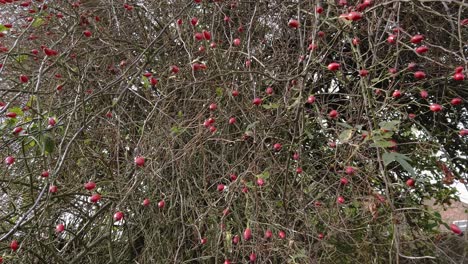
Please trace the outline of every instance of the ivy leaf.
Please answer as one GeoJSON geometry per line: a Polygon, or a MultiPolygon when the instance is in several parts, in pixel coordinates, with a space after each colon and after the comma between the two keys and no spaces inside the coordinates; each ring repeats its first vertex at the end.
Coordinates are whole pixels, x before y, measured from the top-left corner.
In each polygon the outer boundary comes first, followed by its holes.
{"type": "Polygon", "coordinates": [[[53,139],[51,137],[47,136],[44,139],[44,151],[49,154],[53,152],[55,147],[55,143],[53,139]]]}
{"type": "Polygon", "coordinates": [[[10,29],[6,27],[2,24],[0,24],[0,32],[7,31],[10,29]]]}
{"type": "Polygon", "coordinates": [[[384,162],[385,166],[389,165],[391,162],[395,161],[399,163],[402,167],[414,177],[416,174],[413,167],[410,165],[408,161],[411,161],[408,157],[402,154],[401,154],[393,152],[389,153],[384,153],[382,157],[384,162]]]}
{"type": "Polygon", "coordinates": [[[341,132],[341,134],[339,136],[339,140],[344,143],[345,142],[346,142],[350,140],[353,134],[353,129],[348,129],[341,132]]]}
{"type": "Polygon", "coordinates": [[[39,27],[45,23],[44,19],[43,19],[39,17],[37,17],[32,24],[32,27],[36,28],[39,27]]]}
{"type": "Polygon", "coordinates": [[[271,103],[268,105],[263,105],[262,104],[263,108],[268,109],[275,109],[279,108],[279,104],[275,103],[271,103]]]}
{"type": "Polygon", "coordinates": [[[216,93],[218,97],[221,97],[223,94],[223,88],[219,87],[217,88],[216,89],[216,93]]]}
{"type": "Polygon", "coordinates": [[[383,129],[392,131],[396,130],[397,126],[401,123],[400,122],[399,120],[394,120],[392,121],[384,121],[379,123],[379,126],[383,129]]]}

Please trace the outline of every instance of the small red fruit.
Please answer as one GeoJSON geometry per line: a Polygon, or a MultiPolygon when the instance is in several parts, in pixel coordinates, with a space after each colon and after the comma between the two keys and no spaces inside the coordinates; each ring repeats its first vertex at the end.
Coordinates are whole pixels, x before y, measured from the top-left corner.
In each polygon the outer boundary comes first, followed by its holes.
{"type": "Polygon", "coordinates": [[[47,171],[43,171],[41,174],[41,177],[46,178],[50,176],[50,175],[49,171],[45,170],[47,171]]]}
{"type": "Polygon", "coordinates": [[[414,73],[414,77],[417,79],[422,79],[426,78],[426,74],[422,71],[418,71],[414,73]]]}
{"type": "Polygon", "coordinates": [[[280,151],[282,147],[283,146],[279,143],[275,143],[273,146],[273,149],[276,151],[280,151]]]}
{"type": "Polygon", "coordinates": [[[238,38],[237,38],[233,40],[233,45],[235,46],[239,46],[241,44],[241,40],[238,38]]]}
{"type": "Polygon", "coordinates": [[[166,201],[162,200],[158,202],[158,208],[162,209],[163,208],[165,207],[165,202],[166,201]]]}
{"type": "Polygon", "coordinates": [[[55,229],[56,232],[59,233],[63,232],[65,228],[66,227],[62,224],[58,224],[55,229]]]}
{"type": "Polygon", "coordinates": [[[51,185],[49,188],[49,192],[53,194],[53,193],[57,193],[58,189],[58,187],[54,185],[51,185]]]}
{"type": "Polygon", "coordinates": [[[307,100],[307,103],[311,104],[315,102],[316,98],[314,95],[310,95],[307,100]]]}
{"type": "Polygon", "coordinates": [[[362,77],[363,77],[367,76],[369,72],[367,71],[369,70],[362,69],[359,71],[359,75],[362,77]]]}
{"type": "Polygon", "coordinates": [[[56,125],[56,121],[55,118],[51,117],[48,119],[48,122],[49,126],[53,127],[54,126],[56,125]]]}
{"type": "Polygon", "coordinates": [[[237,90],[233,90],[231,94],[232,94],[233,97],[237,97],[239,95],[239,91],[237,90]]]}
{"type": "Polygon", "coordinates": [[[323,233],[319,233],[318,236],[318,237],[321,241],[324,237],[324,234],[323,233]]]}
{"type": "Polygon", "coordinates": [[[27,83],[29,80],[28,76],[24,75],[20,75],[19,80],[20,78],[20,82],[25,83],[27,83]]]}
{"type": "Polygon", "coordinates": [[[230,176],[230,180],[233,181],[237,180],[238,176],[235,174],[231,174],[230,176]]]}
{"type": "Polygon", "coordinates": [[[455,106],[456,105],[460,105],[462,103],[462,99],[458,97],[457,98],[453,98],[451,101],[451,104],[455,106]]]}
{"type": "Polygon", "coordinates": [[[256,182],[258,186],[262,187],[265,183],[265,182],[263,178],[258,178],[256,182]]]}
{"type": "Polygon", "coordinates": [[[252,252],[249,257],[249,261],[252,263],[255,262],[257,257],[256,254],[252,252]]]}
{"type": "Polygon", "coordinates": [[[196,26],[198,23],[198,18],[194,17],[191,19],[191,22],[192,26],[196,26]]]}
{"type": "Polygon", "coordinates": [[[340,196],[337,198],[337,202],[340,204],[346,203],[345,202],[345,201],[344,197],[340,196]]]}
{"type": "Polygon", "coordinates": [[[354,46],[358,46],[360,43],[360,39],[356,37],[354,39],[353,37],[352,43],[354,46]]]}
{"type": "Polygon", "coordinates": [[[320,14],[323,13],[324,10],[323,7],[319,6],[318,5],[315,9],[316,13],[320,14]]]}
{"type": "Polygon", "coordinates": [[[265,91],[268,95],[274,94],[272,93],[274,92],[272,87],[267,87],[265,91]]]}
{"type": "Polygon", "coordinates": [[[194,37],[197,41],[201,41],[204,37],[202,33],[198,32],[196,33],[195,33],[194,37]]]}
{"type": "Polygon", "coordinates": [[[387,41],[389,44],[394,44],[396,42],[397,36],[392,34],[388,36],[387,41]]]}
{"type": "Polygon", "coordinates": [[[15,127],[13,130],[13,134],[16,135],[17,135],[23,131],[23,128],[21,127],[15,127]]]}
{"type": "Polygon", "coordinates": [[[239,235],[235,235],[232,240],[232,242],[235,246],[236,245],[238,244],[240,240],[240,236],[239,235]]]}
{"type": "Polygon", "coordinates": [[[423,89],[420,93],[421,98],[426,99],[428,96],[428,92],[424,90],[423,89]]]}
{"type": "Polygon", "coordinates": [[[299,160],[300,157],[299,153],[295,152],[293,155],[293,159],[295,160],[299,160]]]}
{"type": "Polygon", "coordinates": [[[414,187],[415,185],[415,180],[413,179],[409,179],[406,181],[406,185],[409,187],[414,187]]]}
{"type": "Polygon", "coordinates": [[[347,178],[343,177],[340,179],[340,183],[343,185],[347,185],[349,182],[347,178]]]}
{"type": "Polygon", "coordinates": [[[333,71],[335,71],[339,69],[340,68],[340,64],[335,62],[331,63],[327,66],[328,70],[333,71]]]}
{"type": "Polygon", "coordinates": [[[393,98],[400,98],[402,95],[400,91],[399,90],[395,90],[392,95],[393,98]]]}
{"type": "Polygon", "coordinates": [[[18,241],[14,240],[12,240],[12,243],[11,241],[10,246],[11,250],[16,251],[18,250],[19,246],[19,245],[18,241]]]}
{"type": "Polygon", "coordinates": [[[334,119],[334,118],[338,117],[339,114],[338,111],[334,110],[331,110],[328,115],[329,117],[334,119]]]}
{"type": "Polygon", "coordinates": [[[134,161],[136,165],[136,166],[141,167],[145,165],[145,158],[141,156],[136,156],[138,157],[135,157],[134,161]]]}
{"type": "Polygon", "coordinates": [[[211,40],[211,33],[209,31],[203,30],[202,32],[205,40],[211,40]]]}
{"type": "Polygon", "coordinates": [[[456,72],[453,76],[453,79],[456,81],[463,81],[465,77],[463,73],[461,72],[457,73],[456,72]]]}
{"type": "Polygon", "coordinates": [[[250,228],[246,228],[243,234],[243,236],[244,240],[248,241],[249,240],[252,238],[252,232],[250,228]]]}
{"type": "Polygon", "coordinates": [[[292,28],[296,28],[295,29],[299,28],[300,24],[298,20],[292,19],[288,22],[288,26],[292,28]]]}
{"type": "Polygon", "coordinates": [[[8,112],[7,114],[6,112],[6,117],[12,118],[16,118],[17,116],[18,115],[14,112],[8,112]]]}
{"type": "Polygon", "coordinates": [[[411,119],[413,119],[417,116],[413,113],[409,113],[411,114],[408,114],[408,117],[411,119]]]}
{"type": "Polygon", "coordinates": [[[219,184],[217,185],[217,189],[220,193],[221,192],[225,189],[225,185],[223,184],[219,184]]]}
{"type": "Polygon", "coordinates": [[[142,205],[146,207],[150,205],[150,200],[147,198],[145,198],[142,203],[142,205]]]}
{"type": "Polygon", "coordinates": [[[84,186],[86,190],[91,190],[95,189],[96,185],[94,182],[91,181],[86,183],[85,182],[84,186]]]}
{"type": "Polygon", "coordinates": [[[424,36],[422,35],[417,34],[419,35],[415,35],[411,38],[410,42],[415,44],[420,43],[423,39],[424,41],[424,36]]]}
{"type": "Polygon", "coordinates": [[[200,244],[203,245],[207,243],[207,238],[201,238],[200,240],[200,244]]]}
{"type": "Polygon", "coordinates": [[[357,21],[361,19],[362,19],[362,13],[356,12],[352,11],[354,12],[350,12],[347,16],[348,19],[352,21],[357,21]]]}
{"type": "Polygon", "coordinates": [[[429,50],[427,46],[421,46],[415,49],[416,53],[421,54],[425,53],[429,50]]]}
{"type": "Polygon", "coordinates": [[[271,238],[273,234],[271,230],[266,230],[264,236],[265,239],[270,239],[271,238]]]}
{"type": "Polygon", "coordinates": [[[173,74],[177,74],[179,71],[179,67],[174,65],[172,66],[171,67],[171,71],[173,74]]]}
{"type": "Polygon", "coordinates": [[[213,103],[209,105],[209,110],[213,111],[217,109],[217,104],[215,103],[213,103]]]}
{"type": "Polygon", "coordinates": [[[235,117],[231,117],[229,120],[229,124],[233,124],[236,123],[236,118],[235,117]]]}
{"type": "Polygon", "coordinates": [[[85,30],[83,33],[84,36],[89,38],[90,37],[92,36],[92,32],[88,30],[85,30]]]}
{"type": "Polygon", "coordinates": [[[286,237],[286,233],[285,232],[281,230],[282,231],[279,231],[278,235],[280,239],[285,239],[286,237]]]}
{"type": "Polygon", "coordinates": [[[15,158],[11,156],[9,156],[5,158],[5,162],[7,165],[11,165],[15,162],[15,158]]]}
{"type": "Polygon", "coordinates": [[[459,133],[461,137],[462,136],[467,136],[468,134],[468,129],[461,129],[459,133]]]}
{"type": "Polygon", "coordinates": [[[101,200],[101,196],[98,194],[93,194],[90,198],[90,202],[95,203],[96,203],[101,200]]]}
{"type": "Polygon", "coordinates": [[[451,231],[456,234],[458,235],[462,235],[463,232],[462,231],[457,225],[453,224],[451,224],[450,227],[451,231]]]}
{"type": "Polygon", "coordinates": [[[258,98],[254,98],[253,100],[253,104],[257,106],[261,104],[262,104],[262,99],[257,97],[258,98]]]}
{"type": "Polygon", "coordinates": [[[303,173],[303,169],[300,167],[299,166],[296,170],[296,173],[299,174],[303,173]]]}
{"type": "Polygon", "coordinates": [[[346,174],[351,175],[353,175],[355,173],[355,169],[353,167],[349,166],[345,169],[346,174]]]}
{"type": "Polygon", "coordinates": [[[442,110],[442,106],[438,104],[431,104],[430,106],[430,110],[434,112],[438,112],[442,110]]]}
{"type": "Polygon", "coordinates": [[[113,217],[115,221],[119,221],[123,219],[124,215],[123,212],[119,211],[117,211],[114,215],[113,217]]]}

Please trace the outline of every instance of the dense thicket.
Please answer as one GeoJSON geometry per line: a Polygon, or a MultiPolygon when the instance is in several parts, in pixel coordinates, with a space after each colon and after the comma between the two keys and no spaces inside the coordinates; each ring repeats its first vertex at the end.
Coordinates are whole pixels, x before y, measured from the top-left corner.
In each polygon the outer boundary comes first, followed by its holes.
{"type": "Polygon", "coordinates": [[[346,1],[269,1],[147,0],[25,1],[0,0],[0,129],[1,171],[0,182],[0,253],[5,263],[226,263],[386,263],[466,263],[467,241],[456,234],[457,228],[442,221],[439,213],[422,204],[429,199],[445,205],[458,198],[450,184],[467,178],[468,92],[466,77],[467,65],[468,4],[463,1],[408,1],[404,0],[346,1]]]}

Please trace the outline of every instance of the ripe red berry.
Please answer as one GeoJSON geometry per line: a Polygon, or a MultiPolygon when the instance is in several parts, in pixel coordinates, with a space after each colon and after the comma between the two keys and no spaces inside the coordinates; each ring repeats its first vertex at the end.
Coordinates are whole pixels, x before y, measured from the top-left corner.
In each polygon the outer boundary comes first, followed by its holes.
{"type": "Polygon", "coordinates": [[[91,37],[92,36],[92,32],[89,30],[85,30],[83,33],[84,36],[87,37],[91,37]]]}
{"type": "Polygon", "coordinates": [[[340,196],[337,198],[337,202],[340,204],[346,203],[345,202],[345,201],[344,197],[340,196]]]}
{"type": "Polygon", "coordinates": [[[456,81],[463,81],[465,77],[463,73],[461,72],[457,73],[456,72],[453,76],[453,79],[456,81]]]}
{"type": "Polygon", "coordinates": [[[278,235],[280,239],[285,239],[286,237],[286,233],[285,232],[281,230],[282,231],[279,231],[278,235]]]}
{"type": "Polygon", "coordinates": [[[450,227],[451,231],[456,234],[458,235],[462,235],[463,232],[462,231],[457,225],[453,224],[451,224],[450,227]]]}
{"type": "Polygon", "coordinates": [[[438,112],[442,110],[442,106],[438,104],[434,104],[436,103],[430,105],[430,110],[434,112],[438,112]]]}
{"type": "Polygon", "coordinates": [[[283,146],[279,143],[275,143],[273,146],[273,149],[276,151],[280,151],[282,147],[283,146]]]}
{"type": "Polygon", "coordinates": [[[419,35],[415,35],[411,38],[410,42],[415,44],[420,43],[423,39],[424,41],[424,36],[422,35],[417,34],[419,35]]]}
{"type": "Polygon", "coordinates": [[[158,202],[158,208],[162,209],[163,208],[165,207],[165,202],[166,201],[162,200],[158,202]]]}
{"type": "Polygon", "coordinates": [[[415,49],[416,53],[421,54],[425,53],[429,50],[427,46],[421,46],[415,49]]]}
{"type": "Polygon", "coordinates": [[[46,170],[41,173],[41,177],[46,178],[50,176],[50,175],[49,171],[46,170]]]}
{"type": "Polygon", "coordinates": [[[249,260],[251,263],[255,262],[257,257],[255,253],[252,252],[249,256],[249,260]]]}
{"type": "Polygon", "coordinates": [[[271,230],[266,230],[264,236],[265,239],[270,239],[271,238],[273,234],[271,230]]]}
{"type": "Polygon", "coordinates": [[[353,175],[355,173],[355,169],[353,167],[349,166],[345,169],[346,174],[351,175],[353,175]]]}
{"type": "Polygon", "coordinates": [[[292,19],[288,22],[288,26],[292,28],[295,28],[296,29],[300,27],[300,24],[298,20],[292,19]]]}
{"type": "Polygon", "coordinates": [[[399,90],[395,90],[392,95],[393,98],[400,98],[402,95],[400,91],[399,90]]]}
{"type": "Polygon", "coordinates": [[[98,194],[93,194],[90,198],[90,202],[95,203],[99,202],[101,200],[101,196],[98,194]]]}
{"type": "Polygon", "coordinates": [[[65,228],[64,224],[58,224],[55,229],[56,232],[59,233],[63,232],[65,229],[65,228]]]}
{"type": "Polygon", "coordinates": [[[257,185],[261,187],[265,184],[265,182],[263,178],[258,178],[256,181],[257,185]]]}
{"type": "Polygon", "coordinates": [[[396,42],[397,36],[392,34],[388,36],[387,41],[389,44],[394,44],[396,42]]]}
{"type": "Polygon", "coordinates": [[[317,6],[315,9],[316,13],[320,14],[323,13],[324,10],[322,6],[317,6]]]}
{"type": "Polygon", "coordinates": [[[343,185],[347,185],[349,182],[347,178],[343,177],[340,179],[340,183],[343,185]]]}
{"type": "Polygon", "coordinates": [[[422,71],[418,71],[414,73],[414,77],[417,79],[421,79],[426,78],[426,74],[422,71]]]}
{"type": "Polygon", "coordinates": [[[203,30],[202,32],[205,40],[211,40],[211,33],[209,31],[203,30]]]}
{"type": "Polygon", "coordinates": [[[141,167],[145,165],[145,158],[141,156],[136,156],[138,157],[135,157],[134,161],[136,165],[136,166],[141,167]]]}
{"type": "Polygon", "coordinates": [[[297,175],[298,174],[301,174],[303,171],[304,170],[300,167],[299,166],[296,170],[297,175]]]}
{"type": "Polygon", "coordinates": [[[86,190],[91,190],[95,189],[96,185],[94,182],[91,181],[86,183],[85,182],[84,186],[86,190]]]}
{"type": "Polygon", "coordinates": [[[358,21],[358,20],[362,19],[362,13],[358,12],[353,12],[355,11],[351,12],[347,15],[348,20],[354,21],[358,21]]]}
{"type": "Polygon", "coordinates": [[[223,184],[219,184],[217,185],[217,189],[220,193],[221,192],[225,189],[225,185],[223,184]]]}
{"type": "Polygon", "coordinates": [[[18,250],[19,246],[19,245],[18,241],[14,240],[12,240],[10,244],[10,246],[11,250],[16,251],[18,250]]]}
{"type": "Polygon", "coordinates": [[[235,46],[239,46],[241,44],[241,40],[238,38],[237,38],[233,40],[233,45],[235,46]]]}
{"type": "Polygon", "coordinates": [[[113,217],[115,221],[119,221],[123,219],[124,215],[123,212],[119,211],[117,211],[114,215],[113,217]]]}
{"type": "Polygon", "coordinates": [[[274,92],[272,87],[267,87],[265,91],[268,95],[274,94],[272,93],[274,92]]]}
{"type": "Polygon", "coordinates": [[[19,80],[20,78],[20,82],[25,83],[27,83],[29,81],[29,77],[25,75],[20,75],[19,80]]]}
{"type": "Polygon", "coordinates": [[[331,110],[328,115],[329,117],[334,119],[334,118],[338,117],[339,114],[338,111],[334,110],[331,110]]]}
{"type": "Polygon", "coordinates": [[[353,37],[352,43],[354,46],[358,46],[360,43],[360,39],[356,37],[354,39],[353,37]]]}
{"type": "Polygon", "coordinates": [[[461,137],[462,136],[467,136],[468,134],[468,129],[461,129],[459,133],[461,137]]]}
{"type": "Polygon", "coordinates": [[[455,106],[456,105],[460,105],[462,103],[462,99],[458,97],[457,98],[453,98],[451,101],[451,104],[455,106]]]}
{"type": "Polygon", "coordinates": [[[415,180],[413,179],[409,179],[406,181],[406,185],[409,187],[414,187],[415,185],[415,180]]]}
{"type": "Polygon", "coordinates": [[[424,90],[423,89],[420,93],[421,98],[426,99],[428,96],[428,92],[424,90]]]}
{"type": "Polygon", "coordinates": [[[359,75],[362,77],[363,77],[367,76],[369,72],[367,71],[369,70],[362,69],[359,71],[359,75]]]}
{"type": "Polygon", "coordinates": [[[232,242],[235,246],[236,245],[238,244],[240,240],[240,236],[239,235],[235,235],[232,240],[232,242]]]}
{"type": "Polygon", "coordinates": [[[150,205],[150,200],[147,198],[145,198],[142,203],[142,205],[146,207],[150,205]]]}
{"type": "Polygon", "coordinates": [[[328,70],[333,71],[335,71],[339,69],[340,68],[340,64],[335,62],[331,63],[327,66],[328,70]]]}
{"type": "Polygon", "coordinates": [[[249,240],[252,238],[252,232],[250,228],[246,228],[243,234],[243,236],[244,240],[248,241],[249,240]]]}
{"type": "Polygon", "coordinates": [[[239,95],[239,91],[238,90],[234,90],[233,89],[232,94],[233,97],[237,97],[239,95]]]}
{"type": "Polygon", "coordinates": [[[314,95],[310,95],[307,100],[307,103],[311,104],[315,102],[316,98],[314,95]]]}
{"type": "Polygon", "coordinates": [[[174,65],[172,66],[171,67],[171,71],[173,74],[177,74],[179,71],[179,67],[174,65]]]}
{"type": "Polygon", "coordinates": [[[15,127],[13,130],[13,134],[16,135],[17,135],[23,131],[23,128],[21,127],[15,127]]]}
{"type": "Polygon", "coordinates": [[[198,23],[198,18],[194,17],[191,19],[191,22],[192,26],[196,26],[198,23]]]}
{"type": "Polygon", "coordinates": [[[54,126],[56,125],[56,121],[55,118],[51,117],[48,119],[48,122],[49,126],[53,127],[54,126]]]}
{"type": "Polygon", "coordinates": [[[7,165],[11,165],[15,162],[15,158],[11,156],[9,156],[5,158],[5,162],[7,165]]]}
{"type": "Polygon", "coordinates": [[[236,123],[236,118],[235,117],[231,117],[229,120],[229,124],[233,124],[236,123]]]}
{"type": "Polygon", "coordinates": [[[257,97],[258,98],[254,98],[253,103],[253,104],[257,106],[261,104],[262,103],[262,99],[257,97]]]}
{"type": "Polygon", "coordinates": [[[49,192],[52,193],[52,194],[57,193],[58,189],[58,187],[54,185],[51,185],[49,188],[49,192]]]}

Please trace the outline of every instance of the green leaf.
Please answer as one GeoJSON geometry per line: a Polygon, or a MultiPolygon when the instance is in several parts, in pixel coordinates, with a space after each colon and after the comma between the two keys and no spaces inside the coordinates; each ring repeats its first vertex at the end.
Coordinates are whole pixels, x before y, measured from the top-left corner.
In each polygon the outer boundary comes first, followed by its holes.
{"type": "Polygon", "coordinates": [[[348,130],[344,130],[339,136],[339,140],[342,142],[346,142],[351,139],[351,138],[353,134],[353,129],[346,129],[348,130]]]}
{"type": "Polygon", "coordinates": [[[267,171],[265,171],[260,174],[256,175],[256,178],[261,178],[266,180],[267,179],[270,177],[270,173],[267,171]]]}
{"type": "Polygon", "coordinates": [[[179,110],[177,114],[178,117],[181,118],[183,117],[183,112],[179,110]]]}
{"type": "Polygon", "coordinates": [[[25,54],[21,54],[23,55],[19,55],[15,57],[15,60],[19,63],[21,64],[23,61],[27,60],[29,56],[25,54]]]}
{"type": "Polygon", "coordinates": [[[53,139],[51,137],[47,136],[44,139],[44,148],[45,152],[50,154],[51,153],[53,152],[55,147],[55,143],[53,139]]]}
{"type": "Polygon", "coordinates": [[[218,97],[221,97],[223,94],[223,88],[219,87],[217,88],[216,89],[216,93],[218,97]]]}
{"type": "Polygon", "coordinates": [[[145,76],[142,77],[143,86],[146,90],[147,89],[150,87],[150,83],[147,77],[145,76]]]}
{"type": "Polygon", "coordinates": [[[399,163],[403,168],[413,176],[416,176],[416,174],[413,167],[407,162],[410,161],[411,161],[408,157],[402,154],[392,152],[390,153],[384,153],[382,157],[384,162],[385,166],[389,165],[391,162],[395,161],[399,163]]]}
{"type": "Polygon", "coordinates": [[[275,103],[271,103],[267,105],[262,105],[263,108],[268,109],[275,109],[279,108],[279,104],[275,103]]]}
{"type": "Polygon", "coordinates": [[[392,131],[396,130],[397,126],[401,123],[400,122],[399,120],[394,120],[392,121],[384,121],[379,123],[379,126],[383,129],[392,131]]]}
{"type": "Polygon", "coordinates": [[[36,28],[39,27],[45,23],[44,19],[43,19],[39,17],[37,17],[32,24],[32,26],[36,28]]]}
{"type": "Polygon", "coordinates": [[[17,107],[12,107],[11,109],[10,107],[8,111],[11,112],[13,112],[17,114],[17,116],[23,116],[24,114],[21,108],[17,107]]]}
{"type": "Polygon", "coordinates": [[[252,123],[247,126],[246,131],[250,131],[254,129],[257,123],[259,123],[259,121],[256,121],[252,123]]]}
{"type": "Polygon", "coordinates": [[[374,139],[374,143],[370,145],[373,147],[377,147],[386,148],[391,147],[395,144],[393,142],[386,140],[380,140],[374,139]]]}
{"type": "Polygon", "coordinates": [[[341,122],[337,122],[336,124],[345,128],[352,129],[354,128],[348,124],[341,122]]]}
{"type": "Polygon", "coordinates": [[[7,31],[10,29],[6,27],[2,24],[0,24],[0,32],[7,31]]]}
{"type": "Polygon", "coordinates": [[[185,133],[185,129],[183,128],[178,127],[180,126],[174,126],[171,128],[171,132],[174,134],[179,135],[183,133],[184,131],[185,133]]]}

